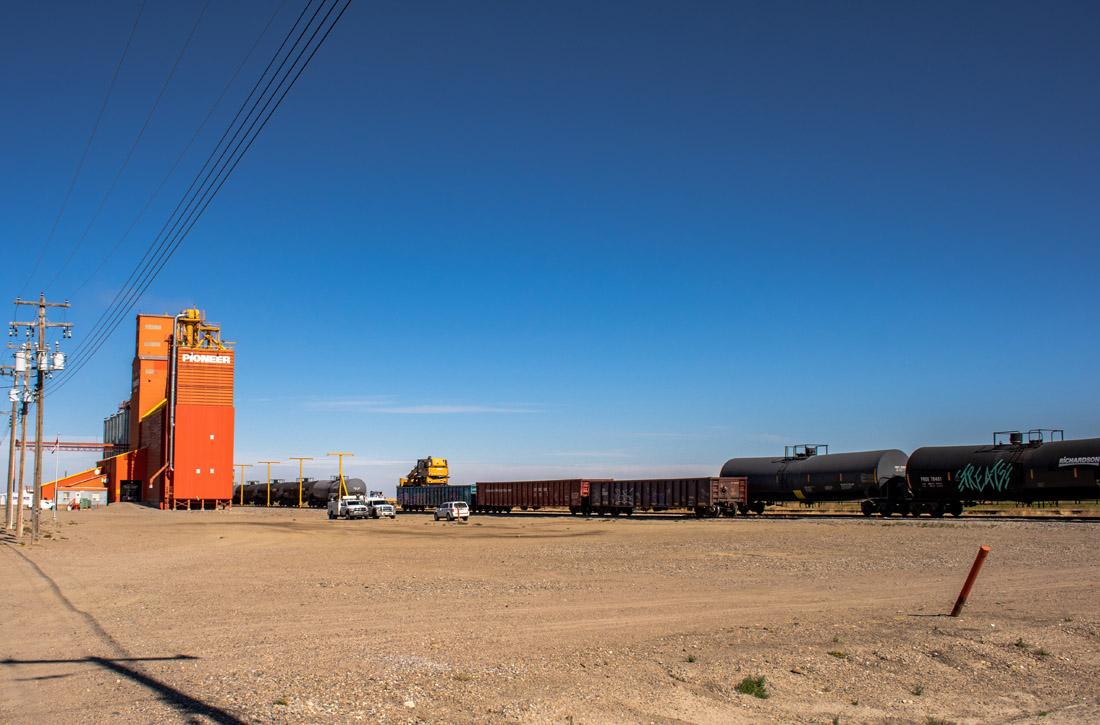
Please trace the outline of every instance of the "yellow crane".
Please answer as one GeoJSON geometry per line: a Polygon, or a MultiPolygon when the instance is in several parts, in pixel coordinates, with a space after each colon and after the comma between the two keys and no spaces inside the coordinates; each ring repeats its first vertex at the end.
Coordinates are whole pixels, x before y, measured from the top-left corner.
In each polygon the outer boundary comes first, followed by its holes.
{"type": "Polygon", "coordinates": [[[415,466],[405,478],[400,479],[400,486],[448,485],[449,473],[447,459],[428,457],[418,460],[415,466]]]}

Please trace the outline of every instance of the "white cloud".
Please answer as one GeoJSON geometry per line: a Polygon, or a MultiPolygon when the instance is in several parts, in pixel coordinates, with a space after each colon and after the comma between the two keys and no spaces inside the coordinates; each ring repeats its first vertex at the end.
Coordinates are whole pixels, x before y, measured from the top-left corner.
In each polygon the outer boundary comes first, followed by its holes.
{"type": "Polygon", "coordinates": [[[424,415],[475,414],[529,414],[542,412],[536,408],[516,406],[458,404],[451,405],[437,404],[398,404],[386,399],[354,399],[319,401],[312,401],[307,405],[317,408],[340,409],[387,414],[424,415]]]}
{"type": "Polygon", "coordinates": [[[561,457],[590,458],[627,458],[630,454],[625,451],[619,450],[588,450],[586,451],[563,451],[550,454],[554,456],[561,457]]]}

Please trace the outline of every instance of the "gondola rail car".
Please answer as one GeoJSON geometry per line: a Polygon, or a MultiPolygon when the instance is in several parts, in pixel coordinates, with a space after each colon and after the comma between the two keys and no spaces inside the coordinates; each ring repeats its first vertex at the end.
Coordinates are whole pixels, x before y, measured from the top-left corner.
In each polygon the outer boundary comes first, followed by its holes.
{"type": "Polygon", "coordinates": [[[434,510],[441,504],[448,501],[462,501],[468,504],[471,509],[475,509],[476,495],[476,485],[432,485],[418,486],[405,484],[397,487],[396,492],[397,505],[404,511],[419,511],[434,510]]]}
{"type": "Polygon", "coordinates": [[[493,482],[477,482],[475,511],[490,513],[507,513],[516,508],[523,510],[538,510],[544,508],[567,508],[573,513],[579,513],[583,511],[590,494],[590,488],[593,483],[603,481],[595,479],[559,479],[548,480],[493,482]]]}
{"type": "Polygon", "coordinates": [[[592,514],[630,515],[637,511],[653,511],[657,512],[685,509],[700,517],[707,516],[733,515],[748,511],[748,494],[747,479],[742,477],[695,477],[697,478],[591,481],[588,499],[576,513],[592,514]]]}

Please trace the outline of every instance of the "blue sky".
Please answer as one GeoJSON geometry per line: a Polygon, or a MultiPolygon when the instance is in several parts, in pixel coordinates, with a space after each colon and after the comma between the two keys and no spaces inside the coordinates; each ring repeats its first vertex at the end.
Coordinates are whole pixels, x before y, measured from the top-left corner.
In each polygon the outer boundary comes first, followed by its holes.
{"type": "MultiPolygon", "coordinates": [[[[447,456],[457,482],[522,476],[716,474],[727,457],[780,453],[786,444],[821,441],[837,451],[985,442],[996,429],[1061,426],[1069,437],[1098,437],[1096,270],[1100,261],[1099,8],[1094,3],[355,2],[135,311],[169,313],[197,305],[238,345],[236,459],[242,463],[353,450],[350,472],[387,489],[421,456],[447,456]]],[[[277,2],[211,3],[115,189],[95,216],[204,3],[149,1],[91,147],[39,270],[29,275],[58,214],[136,16],[140,2],[27,4],[8,9],[0,43],[3,83],[0,209],[8,261],[0,272],[8,296],[72,298],[73,348],[88,334],[180,198],[303,4],[289,0],[163,191],[126,234],[276,8],[277,2]],[[115,255],[81,286],[117,242],[115,255]]],[[[97,439],[104,419],[128,394],[134,332],[131,312],[93,359],[48,401],[46,431],[75,441],[97,439]]],[[[318,460],[306,473],[327,476],[335,461],[318,460]]],[[[63,455],[61,468],[78,471],[87,460],[63,455]]]]}

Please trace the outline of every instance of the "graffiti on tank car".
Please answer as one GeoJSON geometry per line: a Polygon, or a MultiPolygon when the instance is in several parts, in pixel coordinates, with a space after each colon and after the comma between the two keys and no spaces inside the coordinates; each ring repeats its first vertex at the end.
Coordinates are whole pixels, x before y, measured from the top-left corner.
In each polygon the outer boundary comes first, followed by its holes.
{"type": "Polygon", "coordinates": [[[983,492],[989,490],[1000,492],[1008,488],[1011,472],[1011,464],[1003,459],[998,461],[992,466],[986,466],[976,467],[970,463],[956,473],[958,491],[966,491],[983,492]]]}

